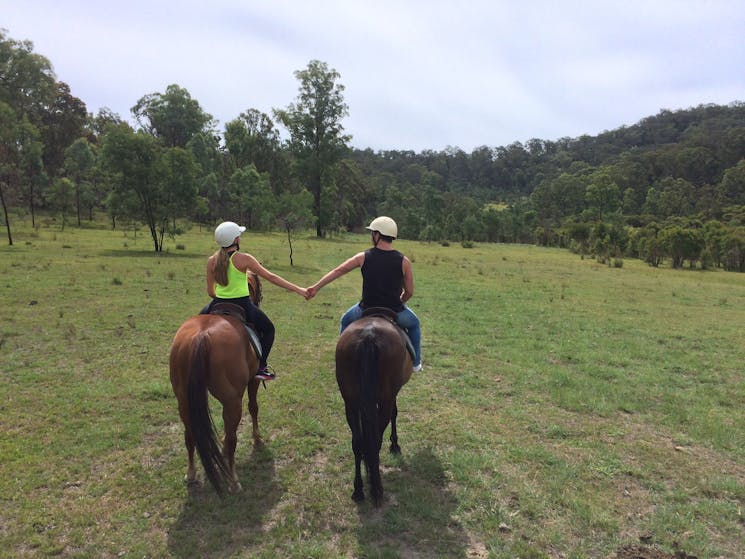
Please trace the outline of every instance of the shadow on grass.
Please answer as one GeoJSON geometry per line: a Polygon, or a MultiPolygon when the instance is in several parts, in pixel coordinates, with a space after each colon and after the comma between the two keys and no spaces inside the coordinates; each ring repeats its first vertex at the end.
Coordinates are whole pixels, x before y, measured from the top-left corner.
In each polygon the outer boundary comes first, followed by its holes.
{"type": "Polygon", "coordinates": [[[469,541],[467,533],[452,516],[458,504],[456,499],[447,488],[447,480],[442,465],[432,449],[426,447],[410,457],[403,456],[399,458],[400,468],[387,472],[383,468],[384,503],[380,509],[374,509],[368,499],[357,507],[361,523],[358,532],[359,547],[365,557],[466,557],[469,541]]]}
{"type": "Polygon", "coordinates": [[[236,455],[237,474],[243,488],[239,494],[227,494],[224,498],[219,498],[208,483],[197,489],[190,489],[178,518],[168,532],[168,549],[174,557],[222,558],[235,555],[238,551],[247,549],[260,543],[265,534],[262,529],[265,514],[272,509],[281,498],[282,490],[276,479],[273,453],[265,446],[250,448],[248,460],[241,460],[238,449],[236,455]]]}

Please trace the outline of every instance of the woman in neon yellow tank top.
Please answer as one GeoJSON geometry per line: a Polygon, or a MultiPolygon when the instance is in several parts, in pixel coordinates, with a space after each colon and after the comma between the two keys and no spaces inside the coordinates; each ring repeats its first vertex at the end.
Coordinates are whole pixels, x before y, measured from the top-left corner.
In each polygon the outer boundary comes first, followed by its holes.
{"type": "Polygon", "coordinates": [[[274,341],[275,329],[273,324],[266,314],[253,304],[250,298],[246,275],[248,269],[262,278],[280,287],[297,293],[307,299],[309,298],[307,290],[298,286],[271,272],[262,266],[254,256],[240,251],[240,235],[247,229],[232,222],[222,222],[215,230],[215,239],[221,248],[208,258],[206,269],[207,292],[213,299],[206,309],[207,313],[215,302],[226,301],[242,306],[246,313],[247,320],[255,325],[262,344],[263,351],[256,377],[265,380],[274,380],[274,374],[267,368],[267,359],[274,341]]]}

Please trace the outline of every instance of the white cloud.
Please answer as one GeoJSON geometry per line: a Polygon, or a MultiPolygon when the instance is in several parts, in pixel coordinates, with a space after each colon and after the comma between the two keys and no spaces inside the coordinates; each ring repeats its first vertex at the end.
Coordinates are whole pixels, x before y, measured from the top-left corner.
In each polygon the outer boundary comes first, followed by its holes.
{"type": "Polygon", "coordinates": [[[125,117],[139,98],[174,83],[186,88],[205,110],[224,123],[251,107],[269,113],[273,107],[284,107],[295,99],[298,85],[293,73],[315,58],[340,72],[351,114],[344,124],[356,147],[423,150],[457,146],[468,151],[480,145],[498,146],[534,138],[551,139],[599,132],[635,122],[664,108],[677,109],[704,103],[726,103],[745,98],[745,33],[745,3],[731,0],[608,1],[537,1],[353,0],[256,2],[229,0],[198,1],[138,0],[123,2],[32,0],[0,0],[4,23],[12,38],[33,40],[36,51],[51,59],[57,75],[94,111],[105,105],[125,117]]]}

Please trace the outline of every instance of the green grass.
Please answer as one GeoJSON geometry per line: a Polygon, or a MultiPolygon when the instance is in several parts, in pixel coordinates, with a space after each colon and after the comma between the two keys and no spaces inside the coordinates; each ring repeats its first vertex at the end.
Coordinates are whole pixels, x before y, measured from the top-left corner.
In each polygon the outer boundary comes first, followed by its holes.
{"type": "MultiPolygon", "coordinates": [[[[279,378],[259,393],[260,427],[267,445],[253,449],[245,419],[238,436],[237,469],[245,491],[220,499],[207,488],[189,491],[182,483],[186,462],[182,430],[168,379],[168,347],[178,325],[205,305],[204,260],[213,250],[210,232],[193,229],[154,255],[148,236],[99,228],[33,229],[15,224],[14,246],[0,249],[0,557],[365,557],[590,558],[611,556],[623,545],[644,541],[670,553],[679,550],[700,557],[737,557],[744,545],[745,465],[745,276],[740,274],[651,268],[630,259],[617,269],[560,250],[511,245],[442,246],[401,240],[395,244],[413,259],[417,290],[410,304],[422,321],[425,371],[415,375],[399,396],[401,458],[381,452],[386,502],[380,510],[351,501],[353,466],[350,435],[332,371],[339,316],[360,296],[358,271],[327,285],[311,302],[266,283],[264,308],[278,329],[271,361],[279,378]]],[[[274,271],[303,286],[369,243],[366,235],[319,240],[304,234],[294,241],[294,267],[283,234],[247,234],[242,245],[274,271]]]]}

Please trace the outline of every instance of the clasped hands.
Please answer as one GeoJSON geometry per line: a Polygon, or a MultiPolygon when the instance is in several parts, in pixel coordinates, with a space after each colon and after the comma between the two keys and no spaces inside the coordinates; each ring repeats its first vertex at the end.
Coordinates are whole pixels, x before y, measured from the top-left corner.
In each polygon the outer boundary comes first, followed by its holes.
{"type": "Polygon", "coordinates": [[[315,285],[305,288],[301,288],[301,293],[300,293],[306,300],[307,301],[311,299],[317,294],[320,289],[315,285]]]}

